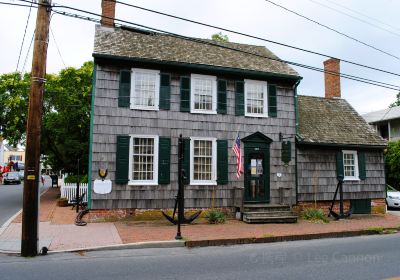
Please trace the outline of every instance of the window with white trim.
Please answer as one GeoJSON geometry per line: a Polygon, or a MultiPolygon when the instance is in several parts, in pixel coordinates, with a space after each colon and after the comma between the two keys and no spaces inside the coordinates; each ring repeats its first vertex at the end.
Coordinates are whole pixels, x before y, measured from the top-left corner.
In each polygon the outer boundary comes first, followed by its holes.
{"type": "Polygon", "coordinates": [[[159,99],[160,77],[160,71],[156,70],[138,69],[133,68],[131,74],[131,109],[156,110],[158,110],[159,106],[159,99]]]}
{"type": "Polygon", "coordinates": [[[190,166],[190,183],[200,185],[216,185],[216,138],[207,138],[191,137],[190,166]]]}
{"type": "Polygon", "coordinates": [[[268,116],[267,93],[267,82],[263,81],[249,80],[245,80],[245,116],[265,117],[268,116]]]}
{"type": "Polygon", "coordinates": [[[343,155],[343,162],[344,180],[358,180],[359,178],[358,162],[357,151],[342,151],[343,155]]]}
{"type": "Polygon", "coordinates": [[[130,141],[130,161],[129,180],[131,185],[154,185],[158,184],[158,136],[153,136],[131,135],[130,141]]]}
{"type": "Polygon", "coordinates": [[[217,84],[217,80],[215,76],[200,75],[196,74],[191,74],[191,113],[197,113],[216,114],[216,107],[217,99],[216,101],[217,84]]]}

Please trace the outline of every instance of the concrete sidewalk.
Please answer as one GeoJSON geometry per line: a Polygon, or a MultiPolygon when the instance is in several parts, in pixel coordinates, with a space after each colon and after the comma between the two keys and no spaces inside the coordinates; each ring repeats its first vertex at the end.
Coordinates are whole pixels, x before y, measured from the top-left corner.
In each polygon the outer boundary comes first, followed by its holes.
{"type": "MultiPolygon", "coordinates": [[[[59,194],[59,188],[51,188],[41,197],[40,214],[40,226],[39,231],[40,247],[46,246],[51,251],[85,250],[102,247],[115,248],[189,246],[199,246],[237,244],[256,242],[273,242],[280,241],[329,237],[350,236],[380,232],[383,228],[400,229],[400,216],[391,214],[381,215],[355,215],[350,219],[335,221],[325,224],[319,224],[301,220],[295,224],[248,224],[234,220],[229,220],[223,225],[208,225],[205,220],[197,220],[193,225],[182,225],[182,233],[185,242],[175,242],[176,228],[165,220],[144,222],[130,221],[95,223],[90,223],[86,226],[74,226],[76,212],[69,207],[56,207],[56,200],[59,194]]],[[[0,251],[19,253],[21,244],[21,214],[0,234],[0,251]]]]}

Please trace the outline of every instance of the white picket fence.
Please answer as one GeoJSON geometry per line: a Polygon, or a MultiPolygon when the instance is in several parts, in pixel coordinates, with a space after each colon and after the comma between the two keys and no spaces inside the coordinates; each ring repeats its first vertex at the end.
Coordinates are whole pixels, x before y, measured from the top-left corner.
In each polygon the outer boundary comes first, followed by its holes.
{"type": "MultiPolygon", "coordinates": [[[[61,197],[66,198],[68,199],[68,203],[71,203],[71,199],[72,200],[76,199],[76,192],[77,184],[75,183],[66,183],[62,182],[61,187],[61,197]]],[[[80,183],[79,186],[79,196],[80,196],[85,192],[86,192],[84,198],[83,197],[83,202],[87,202],[87,196],[88,184],[86,183],[80,183]]]]}

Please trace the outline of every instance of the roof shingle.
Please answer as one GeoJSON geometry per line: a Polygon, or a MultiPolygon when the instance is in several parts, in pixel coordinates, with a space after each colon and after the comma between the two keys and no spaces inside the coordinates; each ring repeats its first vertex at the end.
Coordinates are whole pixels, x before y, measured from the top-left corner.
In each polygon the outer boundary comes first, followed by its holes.
{"type": "MultiPolygon", "coordinates": [[[[232,68],[283,75],[287,75],[299,78],[299,74],[285,63],[232,50],[189,40],[159,33],[146,34],[118,28],[105,28],[97,25],[95,35],[94,50],[93,57],[106,55],[130,58],[137,58],[168,62],[175,62],[192,64],[207,65],[225,68],[232,68]]],[[[277,59],[279,58],[263,46],[258,46],[226,42],[222,43],[209,40],[203,40],[231,48],[277,59]]]]}
{"type": "Polygon", "coordinates": [[[309,144],[324,144],[370,146],[386,146],[386,141],[381,138],[375,131],[352,107],[345,99],[334,99],[310,96],[298,96],[299,116],[299,131],[298,138],[300,143],[309,144]]]}

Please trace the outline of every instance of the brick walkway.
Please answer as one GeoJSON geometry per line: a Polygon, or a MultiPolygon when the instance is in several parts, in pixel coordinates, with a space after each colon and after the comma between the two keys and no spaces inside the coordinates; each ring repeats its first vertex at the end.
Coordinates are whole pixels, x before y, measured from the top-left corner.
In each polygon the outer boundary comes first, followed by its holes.
{"type": "MultiPolygon", "coordinates": [[[[177,228],[165,220],[146,222],[134,222],[130,221],[110,223],[91,223],[82,227],[74,225],[76,212],[69,207],[56,207],[56,201],[59,196],[59,188],[51,188],[41,196],[39,233],[40,237],[40,246],[46,246],[51,250],[83,249],[92,247],[151,241],[159,241],[174,240],[177,228]]],[[[296,224],[248,224],[234,220],[229,220],[223,225],[208,225],[204,219],[195,221],[194,225],[182,225],[182,235],[185,240],[191,240],[195,241],[202,240],[230,239],[241,238],[257,238],[309,234],[362,230],[376,227],[395,228],[400,227],[400,215],[385,214],[387,215],[353,215],[351,219],[331,222],[327,224],[317,224],[301,220],[296,224]]],[[[21,226],[21,214],[9,226],[0,236],[0,250],[18,252],[20,248],[21,226]]]]}
{"type": "MultiPolygon", "coordinates": [[[[355,215],[350,219],[335,221],[325,224],[319,224],[301,220],[295,224],[248,224],[234,220],[228,220],[225,224],[219,225],[211,225],[202,223],[191,225],[183,225],[181,231],[183,237],[187,240],[211,240],[220,239],[243,238],[278,236],[286,236],[290,235],[320,233],[350,231],[367,229],[375,227],[388,227],[386,228],[400,227],[400,217],[388,214],[386,215],[355,215]]],[[[123,243],[129,243],[156,240],[169,240],[174,239],[176,232],[176,226],[171,225],[167,225],[163,222],[133,223],[135,222],[117,222],[115,224],[123,243]]]]}

